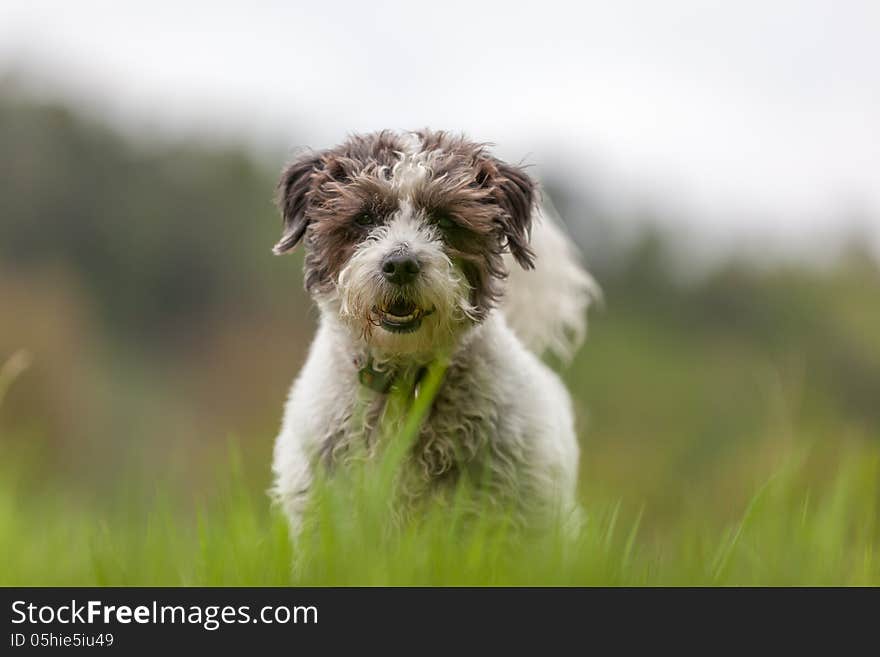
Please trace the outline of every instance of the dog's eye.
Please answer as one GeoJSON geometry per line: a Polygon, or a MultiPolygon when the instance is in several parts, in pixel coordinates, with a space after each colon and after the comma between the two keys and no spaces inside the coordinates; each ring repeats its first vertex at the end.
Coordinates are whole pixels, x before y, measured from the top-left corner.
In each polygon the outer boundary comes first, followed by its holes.
{"type": "Polygon", "coordinates": [[[456,224],[448,212],[442,211],[436,211],[431,214],[435,224],[440,228],[445,230],[446,229],[454,228],[456,224]]]}
{"type": "Polygon", "coordinates": [[[371,213],[367,211],[363,211],[355,217],[355,223],[360,226],[364,226],[364,227],[372,225],[375,223],[375,217],[371,213]]]}

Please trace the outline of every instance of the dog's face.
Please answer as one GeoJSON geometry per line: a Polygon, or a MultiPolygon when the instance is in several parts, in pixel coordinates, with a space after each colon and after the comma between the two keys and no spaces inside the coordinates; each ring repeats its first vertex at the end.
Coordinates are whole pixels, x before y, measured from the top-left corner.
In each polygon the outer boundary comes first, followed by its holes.
{"type": "Polygon", "coordinates": [[[489,155],[484,146],[443,132],[394,133],[387,131],[353,137],[337,148],[300,157],[286,168],[278,185],[278,203],[283,216],[284,232],[274,252],[287,254],[302,239],[305,247],[305,286],[326,312],[335,312],[356,336],[387,357],[432,352],[452,343],[465,328],[482,320],[498,299],[505,272],[502,256],[508,249],[520,265],[530,269],[534,260],[528,244],[535,185],[521,169],[506,164],[489,155]]]}

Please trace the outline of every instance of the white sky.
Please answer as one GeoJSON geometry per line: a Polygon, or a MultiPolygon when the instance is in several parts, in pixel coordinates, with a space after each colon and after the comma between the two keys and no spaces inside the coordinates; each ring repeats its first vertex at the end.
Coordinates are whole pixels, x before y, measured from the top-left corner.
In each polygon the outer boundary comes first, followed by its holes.
{"type": "Polygon", "coordinates": [[[331,144],[350,131],[388,127],[440,127],[464,130],[477,139],[495,141],[502,156],[568,172],[573,180],[599,181],[610,202],[629,207],[657,200],[688,218],[688,226],[719,240],[775,238],[776,242],[821,244],[851,213],[862,212],[862,223],[880,236],[880,0],[716,1],[514,2],[480,1],[248,2],[0,0],[0,66],[32,70],[80,102],[93,103],[124,123],[243,135],[261,146],[284,150],[305,140],[317,147],[331,144]]]}

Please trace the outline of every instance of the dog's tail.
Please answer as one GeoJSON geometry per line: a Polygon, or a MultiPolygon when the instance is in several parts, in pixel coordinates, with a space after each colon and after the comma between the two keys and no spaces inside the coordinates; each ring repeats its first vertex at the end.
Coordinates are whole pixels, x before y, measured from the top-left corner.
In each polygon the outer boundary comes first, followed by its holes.
{"type": "Polygon", "coordinates": [[[532,226],[531,247],[535,254],[535,269],[523,270],[510,256],[506,256],[509,274],[502,307],[508,323],[527,347],[539,356],[549,351],[566,363],[572,358],[586,336],[587,312],[590,305],[602,300],[601,289],[582,264],[579,251],[569,236],[550,201],[545,196],[544,203],[535,213],[532,226]]]}

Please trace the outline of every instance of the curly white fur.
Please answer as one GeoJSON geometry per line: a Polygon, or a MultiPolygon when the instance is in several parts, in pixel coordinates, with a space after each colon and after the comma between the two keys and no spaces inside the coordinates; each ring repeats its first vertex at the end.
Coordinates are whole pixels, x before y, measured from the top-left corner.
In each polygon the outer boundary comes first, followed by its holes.
{"type": "MultiPolygon", "coordinates": [[[[585,309],[594,293],[590,278],[575,259],[574,250],[558,227],[546,220],[536,223],[531,240],[539,256],[535,271],[510,276],[504,309],[494,310],[484,322],[461,334],[446,377],[413,456],[424,489],[451,471],[463,454],[477,469],[485,462],[497,490],[493,494],[501,504],[519,498],[569,514],[574,511],[579,453],[569,395],[558,377],[535,354],[546,348],[568,356],[583,334],[585,309]]],[[[340,277],[341,300],[323,301],[320,325],[305,365],[293,385],[275,448],[275,494],[297,529],[306,506],[315,468],[324,456],[343,460],[347,445],[365,441],[377,418],[359,418],[355,408],[364,397],[379,398],[358,383],[358,369],[353,358],[363,347],[350,328],[368,311],[376,285],[370,282],[377,254],[393,231],[414,230],[403,221],[360,250],[340,277]]],[[[422,297],[441,308],[423,335],[398,335],[381,331],[385,356],[395,348],[424,351],[454,335],[448,318],[468,313],[462,282],[449,262],[434,253],[436,270],[422,297]]]]}

